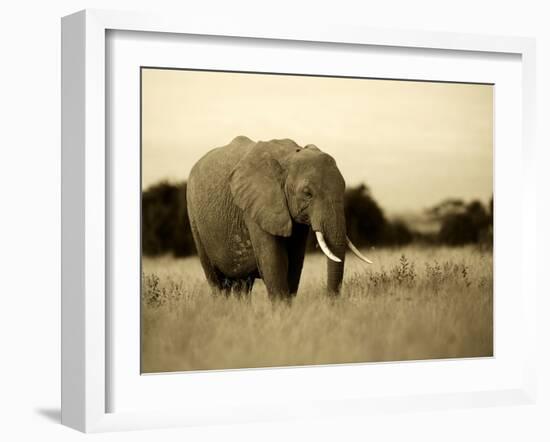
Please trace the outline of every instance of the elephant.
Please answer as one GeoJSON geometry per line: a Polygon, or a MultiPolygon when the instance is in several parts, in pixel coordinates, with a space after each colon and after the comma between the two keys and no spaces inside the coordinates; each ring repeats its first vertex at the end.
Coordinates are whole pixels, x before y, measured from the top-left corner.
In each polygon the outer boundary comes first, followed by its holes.
{"type": "Polygon", "coordinates": [[[244,136],[237,136],[228,145],[210,150],[192,168],[187,183],[187,203],[190,226],[202,268],[211,287],[225,293],[249,294],[257,277],[263,279],[269,296],[272,300],[291,300],[297,293],[302,270],[309,231],[313,230],[320,248],[327,257],[327,288],[329,294],[338,294],[342,285],[346,247],[350,248],[359,258],[368,263],[373,263],[361,254],[347,237],[344,207],[345,182],[333,158],[312,144],[301,147],[289,138],[255,142],[244,136]]]}

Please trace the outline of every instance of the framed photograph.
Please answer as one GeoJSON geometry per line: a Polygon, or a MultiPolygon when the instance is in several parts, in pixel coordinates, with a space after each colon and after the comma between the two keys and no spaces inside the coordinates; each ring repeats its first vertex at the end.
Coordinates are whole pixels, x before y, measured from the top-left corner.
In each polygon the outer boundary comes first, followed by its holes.
{"type": "Polygon", "coordinates": [[[211,24],[195,20],[128,13],[88,10],[62,18],[62,423],[84,432],[417,410],[527,403],[534,401],[535,265],[535,180],[531,173],[534,145],[534,40],[521,38],[364,29],[335,26],[297,28],[243,23],[211,24]]]}

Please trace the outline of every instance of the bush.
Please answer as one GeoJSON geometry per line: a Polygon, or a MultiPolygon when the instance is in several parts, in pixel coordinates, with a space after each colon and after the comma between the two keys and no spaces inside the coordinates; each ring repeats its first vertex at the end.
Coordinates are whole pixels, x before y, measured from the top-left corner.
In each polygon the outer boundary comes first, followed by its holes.
{"type": "Polygon", "coordinates": [[[383,211],[374,198],[369,188],[363,184],[346,190],[345,197],[345,209],[347,229],[348,236],[356,246],[360,247],[371,246],[393,246],[409,244],[413,239],[413,233],[407,225],[401,220],[390,221],[386,217],[383,211]]]}
{"type": "Polygon", "coordinates": [[[378,204],[373,198],[369,188],[363,184],[353,188],[347,189],[345,195],[345,211],[347,232],[348,236],[357,247],[362,247],[368,245],[379,245],[384,243],[387,236],[388,222],[382,210],[378,204]]]}
{"type": "Polygon", "coordinates": [[[174,184],[162,182],[142,192],[142,254],[152,256],[171,253],[177,256],[183,256],[195,254],[196,252],[192,236],[187,212],[186,193],[186,183],[174,184]]]}
{"type": "Polygon", "coordinates": [[[493,223],[492,208],[492,198],[487,211],[482,203],[476,200],[473,201],[468,204],[460,200],[446,200],[428,211],[429,215],[440,221],[441,225],[437,238],[438,242],[448,245],[461,245],[477,243],[484,245],[492,245],[492,227],[493,223]]]}

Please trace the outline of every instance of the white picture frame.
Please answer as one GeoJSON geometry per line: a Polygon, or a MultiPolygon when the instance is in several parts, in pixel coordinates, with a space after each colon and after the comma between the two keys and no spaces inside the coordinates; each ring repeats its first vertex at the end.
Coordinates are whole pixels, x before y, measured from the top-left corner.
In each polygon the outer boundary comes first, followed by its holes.
{"type": "Polygon", "coordinates": [[[62,424],[87,432],[193,425],[224,422],[243,422],[301,417],[343,415],[410,410],[531,403],[535,400],[535,319],[536,313],[535,258],[535,187],[534,166],[535,40],[526,38],[368,29],[331,25],[299,27],[278,23],[271,26],[249,22],[213,23],[196,20],[192,17],[164,17],[147,14],[93,10],[85,10],[63,18],[62,23],[62,424]],[[480,56],[486,53],[514,54],[521,57],[522,90],[521,153],[521,218],[521,256],[515,257],[521,276],[521,295],[518,300],[522,314],[517,320],[527,338],[523,354],[521,379],[510,388],[468,391],[460,393],[396,394],[374,397],[317,398],[300,404],[243,405],[238,415],[198,412],[192,416],[187,413],[162,411],[108,412],[110,349],[107,336],[110,319],[108,296],[108,247],[111,231],[107,228],[110,203],[108,176],[107,133],[106,32],[113,31],[143,31],[170,34],[268,39],[291,42],[338,43],[345,45],[372,45],[381,47],[418,48],[474,52],[480,56]]]}

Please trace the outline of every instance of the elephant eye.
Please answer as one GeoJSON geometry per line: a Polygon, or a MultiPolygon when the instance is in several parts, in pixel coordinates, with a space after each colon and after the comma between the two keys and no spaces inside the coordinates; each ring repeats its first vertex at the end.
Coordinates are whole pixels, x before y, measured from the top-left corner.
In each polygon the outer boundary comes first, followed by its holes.
{"type": "Polygon", "coordinates": [[[307,198],[311,198],[312,196],[312,195],[311,191],[309,187],[304,187],[302,191],[304,196],[307,198]]]}

